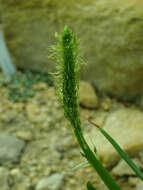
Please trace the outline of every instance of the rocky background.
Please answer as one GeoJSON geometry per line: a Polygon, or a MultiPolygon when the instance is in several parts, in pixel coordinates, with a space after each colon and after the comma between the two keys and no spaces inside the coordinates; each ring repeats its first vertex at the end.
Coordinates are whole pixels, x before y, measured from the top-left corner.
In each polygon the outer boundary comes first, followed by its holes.
{"type": "Polygon", "coordinates": [[[59,1],[55,0],[33,0],[29,1],[25,0],[20,1],[14,0],[0,0],[0,11],[5,39],[10,52],[15,63],[18,68],[40,71],[42,73],[20,71],[17,76],[12,77],[7,77],[0,74],[0,179],[1,190],[84,190],[86,186],[86,182],[90,180],[95,183],[97,190],[107,190],[91,167],[80,168],[74,171],[71,169],[85,160],[81,157],[79,147],[68,123],[64,118],[62,107],[59,105],[52,82],[49,81],[48,72],[53,69],[53,65],[48,58],[49,53],[49,47],[55,43],[54,33],[62,30],[65,25],[69,25],[77,35],[80,41],[80,45],[84,60],[88,62],[83,68],[81,72],[81,79],[85,80],[80,82],[80,94],[81,116],[84,134],[90,146],[96,145],[101,159],[103,163],[116,180],[123,190],[143,190],[143,184],[120,158],[113,148],[98,132],[95,128],[88,123],[87,119],[92,120],[105,129],[121,146],[126,151],[141,170],[143,171],[143,120],[142,101],[143,87],[142,83],[143,79],[143,40],[142,36],[143,30],[143,2],[136,0],[112,0],[108,2],[104,0],[97,1],[87,0],[73,0],[69,1],[63,0],[59,1]],[[42,75],[43,71],[47,73],[42,75]]]}
{"type": "Polygon", "coordinates": [[[3,23],[7,44],[14,59],[15,63],[18,67],[27,68],[43,71],[49,71],[54,65],[48,60],[49,48],[55,41],[54,34],[61,31],[65,25],[69,25],[77,35],[80,41],[83,57],[88,63],[83,69],[81,74],[82,78],[91,82],[100,90],[124,100],[131,100],[141,105],[142,105],[142,99],[143,87],[142,83],[143,79],[143,40],[142,36],[143,30],[143,2],[138,0],[119,0],[121,1],[111,0],[109,2],[105,0],[71,0],[70,2],[65,0],[33,0],[29,1],[25,0],[20,1],[14,0],[0,0],[0,5],[3,23]]]}
{"type": "MultiPolygon", "coordinates": [[[[64,117],[62,107],[59,105],[55,90],[48,78],[40,74],[24,73],[18,73],[18,78],[11,78],[0,75],[0,136],[0,184],[1,190],[85,190],[87,181],[92,181],[99,190],[107,190],[104,185],[91,167],[81,167],[75,170],[72,169],[85,160],[80,153],[80,149],[75,138],[71,127],[64,117]]],[[[143,190],[143,184],[119,156],[106,140],[98,132],[95,127],[90,125],[87,119],[89,119],[101,126],[115,139],[130,156],[140,169],[143,171],[143,112],[137,107],[131,104],[124,104],[108,97],[97,94],[89,83],[80,81],[80,105],[81,117],[84,134],[91,148],[96,145],[101,161],[111,173],[123,190],[143,190]]]]}

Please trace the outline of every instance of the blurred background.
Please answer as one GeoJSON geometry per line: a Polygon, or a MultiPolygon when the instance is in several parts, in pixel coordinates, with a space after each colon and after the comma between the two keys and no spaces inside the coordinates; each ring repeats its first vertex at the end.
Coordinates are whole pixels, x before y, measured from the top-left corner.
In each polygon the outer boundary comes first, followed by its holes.
{"type": "Polygon", "coordinates": [[[143,113],[142,109],[143,105],[143,64],[143,2],[136,0],[110,0],[110,2],[103,0],[73,0],[69,1],[63,0],[59,1],[55,0],[0,0],[0,100],[0,184],[1,190],[82,190],[86,189],[86,184],[89,180],[93,182],[97,190],[107,190],[91,167],[81,167],[73,171],[73,168],[80,163],[85,161],[80,153],[80,149],[76,141],[69,123],[65,120],[62,107],[59,103],[55,91],[53,81],[49,73],[54,70],[54,64],[49,58],[51,46],[57,43],[55,36],[56,32],[61,33],[65,25],[69,26],[76,35],[79,42],[79,54],[87,64],[82,66],[80,76],[79,97],[82,125],[85,136],[89,144],[92,148],[96,146],[102,161],[105,166],[110,172],[120,186],[125,190],[143,190],[143,184],[120,158],[111,146],[98,132],[95,128],[88,123],[87,119],[92,120],[105,129],[122,147],[132,158],[139,168],[143,171],[143,113]]]}

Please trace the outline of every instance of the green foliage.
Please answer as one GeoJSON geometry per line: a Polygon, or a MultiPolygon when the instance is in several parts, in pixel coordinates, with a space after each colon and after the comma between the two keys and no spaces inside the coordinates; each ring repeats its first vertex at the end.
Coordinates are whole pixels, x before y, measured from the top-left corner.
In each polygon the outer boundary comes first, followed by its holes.
{"type": "Polygon", "coordinates": [[[89,162],[87,161],[85,161],[81,163],[72,168],[72,171],[74,171],[82,167],[86,167],[89,166],[89,162]]]}
{"type": "Polygon", "coordinates": [[[87,185],[87,189],[90,190],[96,190],[96,189],[88,180],[87,185]]]}
{"type": "Polygon", "coordinates": [[[77,50],[78,48],[76,38],[72,33],[66,26],[64,30],[61,35],[56,34],[57,39],[58,37],[59,43],[57,46],[52,46],[52,56],[51,56],[56,63],[56,67],[57,71],[56,76],[56,86],[58,86],[57,90],[64,108],[64,113],[66,118],[70,121],[73,126],[75,126],[75,122],[79,122],[78,127],[80,127],[79,111],[78,104],[78,98],[79,76],[78,78],[79,72],[80,64],[84,63],[77,57],[77,50]],[[75,121],[74,117],[75,118],[77,119],[75,121]]]}
{"type": "Polygon", "coordinates": [[[51,85],[52,83],[49,75],[44,73],[40,73],[29,71],[30,70],[26,70],[21,73],[14,75],[10,76],[4,75],[0,80],[0,85],[7,87],[9,90],[9,100],[12,102],[24,101],[28,98],[30,98],[34,96],[35,94],[35,92],[33,88],[33,85],[41,81],[46,82],[51,85]]]}
{"type": "Polygon", "coordinates": [[[135,164],[130,158],[117,143],[103,128],[101,128],[93,122],[89,120],[89,121],[92,125],[96,126],[96,127],[105,137],[112,145],[116,150],[119,154],[129,166],[136,174],[143,182],[143,173],[139,170],[135,164]]]}
{"type": "Polygon", "coordinates": [[[71,31],[66,27],[65,27],[61,35],[57,35],[58,37],[59,43],[57,46],[53,46],[52,51],[52,56],[51,56],[56,62],[56,66],[57,70],[56,77],[57,77],[56,84],[58,87],[60,95],[64,109],[65,116],[70,122],[73,128],[76,137],[83,152],[82,154],[87,160],[95,169],[108,188],[111,190],[120,190],[119,186],[117,185],[108,172],[103,166],[96,156],[94,152],[92,152],[92,151],[85,140],[81,129],[81,124],[79,112],[78,93],[78,77],[80,65],[80,62],[78,61],[77,50],[77,42],[75,37],[71,31]]]}
{"type": "Polygon", "coordinates": [[[113,146],[120,155],[124,160],[136,174],[143,182],[143,174],[137,167],[134,163],[129,157],[121,148],[115,141],[104,129],[100,128],[99,129],[99,130],[107,139],[113,146]]]}
{"type": "Polygon", "coordinates": [[[61,42],[60,40],[61,50],[62,60],[61,64],[62,64],[61,70],[62,74],[62,91],[63,103],[64,107],[65,115],[74,127],[75,125],[75,121],[79,122],[79,125],[77,126],[80,126],[79,114],[78,105],[78,100],[77,95],[78,97],[78,91],[77,68],[76,66],[78,65],[76,59],[77,56],[76,51],[77,45],[75,36],[74,36],[68,28],[65,28],[63,33],[61,36],[61,42]]]}

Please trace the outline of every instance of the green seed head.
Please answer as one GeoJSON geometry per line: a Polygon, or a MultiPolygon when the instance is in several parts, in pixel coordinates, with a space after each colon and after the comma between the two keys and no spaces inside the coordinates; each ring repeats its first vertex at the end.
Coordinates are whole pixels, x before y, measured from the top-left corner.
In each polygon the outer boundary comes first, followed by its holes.
{"type": "Polygon", "coordinates": [[[76,126],[74,125],[80,122],[79,115],[78,97],[79,77],[79,72],[80,64],[78,60],[77,53],[77,43],[76,38],[73,34],[68,28],[69,27],[65,27],[61,35],[56,35],[58,38],[59,42],[57,46],[53,48],[55,52],[56,49],[56,57],[57,69],[56,86],[58,86],[58,92],[62,101],[64,108],[64,113],[66,118],[71,122],[72,126],[76,126]]]}

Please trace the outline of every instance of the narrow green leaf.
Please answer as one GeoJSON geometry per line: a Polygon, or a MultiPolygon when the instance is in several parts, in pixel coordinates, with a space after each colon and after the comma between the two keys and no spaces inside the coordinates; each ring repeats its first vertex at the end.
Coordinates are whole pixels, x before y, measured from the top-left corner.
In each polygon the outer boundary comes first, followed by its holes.
{"type": "Polygon", "coordinates": [[[136,174],[143,182],[143,173],[141,172],[130,158],[123,150],[116,142],[104,129],[99,127],[98,125],[93,122],[89,120],[88,120],[92,125],[96,126],[96,127],[105,137],[112,145],[124,160],[136,174]]]}
{"type": "Polygon", "coordinates": [[[86,167],[90,165],[88,162],[89,161],[85,161],[81,163],[72,168],[73,172],[74,171],[80,168],[86,167]]]}
{"type": "Polygon", "coordinates": [[[143,174],[137,167],[134,163],[129,157],[122,149],[115,141],[103,128],[99,128],[99,130],[108,140],[110,142],[120,155],[130,167],[136,174],[142,181],[143,179],[143,174]]]}

